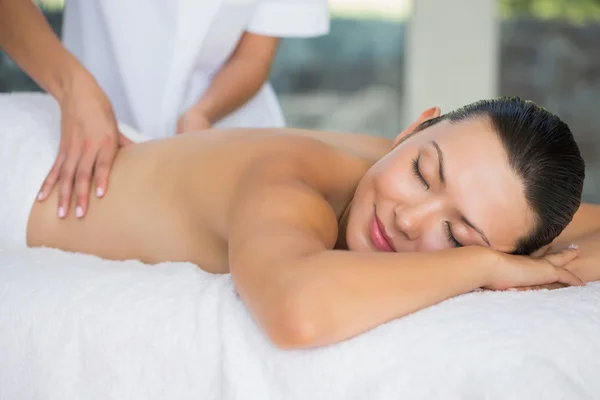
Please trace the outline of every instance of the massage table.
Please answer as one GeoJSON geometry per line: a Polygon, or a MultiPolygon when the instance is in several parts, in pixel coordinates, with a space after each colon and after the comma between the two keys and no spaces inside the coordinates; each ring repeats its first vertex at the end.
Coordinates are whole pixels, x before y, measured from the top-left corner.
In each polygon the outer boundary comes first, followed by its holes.
{"type": "MultiPolygon", "coordinates": [[[[237,295],[229,275],[212,275],[189,263],[165,263],[149,266],[137,261],[109,261],[93,256],[45,248],[34,249],[0,243],[0,400],[58,399],[62,400],[103,399],[145,400],[172,399],[278,399],[344,400],[361,399],[550,399],[587,400],[600,399],[600,282],[566,289],[522,292],[474,292],[457,297],[383,325],[342,343],[310,350],[280,350],[269,342],[237,295]]],[[[38,94],[0,95],[0,136],[11,129],[12,123],[24,123],[3,112],[15,96],[35,121],[38,94]]],[[[54,124],[46,133],[57,135],[54,124]]]]}

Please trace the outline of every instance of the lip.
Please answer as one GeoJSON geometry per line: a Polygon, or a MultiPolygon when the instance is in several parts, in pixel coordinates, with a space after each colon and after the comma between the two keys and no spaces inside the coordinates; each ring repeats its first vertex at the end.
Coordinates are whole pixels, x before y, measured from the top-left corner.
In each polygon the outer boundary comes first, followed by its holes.
{"type": "Polygon", "coordinates": [[[394,252],[395,250],[390,239],[385,232],[383,225],[374,212],[370,228],[370,233],[371,239],[376,248],[381,251],[388,252],[394,252]]]}

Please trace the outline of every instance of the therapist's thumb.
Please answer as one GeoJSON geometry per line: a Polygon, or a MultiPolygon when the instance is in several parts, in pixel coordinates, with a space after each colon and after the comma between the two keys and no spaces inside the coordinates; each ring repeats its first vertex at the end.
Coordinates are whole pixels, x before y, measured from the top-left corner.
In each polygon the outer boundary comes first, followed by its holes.
{"type": "Polygon", "coordinates": [[[122,147],[127,146],[133,143],[133,141],[132,141],[121,133],[119,133],[119,147],[122,147]]]}

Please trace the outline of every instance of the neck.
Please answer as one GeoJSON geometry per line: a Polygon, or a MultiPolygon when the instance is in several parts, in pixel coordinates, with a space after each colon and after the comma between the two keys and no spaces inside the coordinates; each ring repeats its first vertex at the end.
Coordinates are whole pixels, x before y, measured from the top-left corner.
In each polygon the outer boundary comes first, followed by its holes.
{"type": "Polygon", "coordinates": [[[340,249],[347,250],[348,248],[346,240],[346,235],[348,223],[349,216],[353,201],[353,199],[351,199],[344,208],[338,220],[338,234],[337,241],[335,247],[336,249],[340,249]]]}

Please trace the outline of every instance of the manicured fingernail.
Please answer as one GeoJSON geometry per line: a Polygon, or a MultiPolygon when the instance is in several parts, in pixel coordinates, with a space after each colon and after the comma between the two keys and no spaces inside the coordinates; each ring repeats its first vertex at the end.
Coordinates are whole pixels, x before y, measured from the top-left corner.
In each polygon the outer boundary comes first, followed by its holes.
{"type": "Polygon", "coordinates": [[[103,188],[99,187],[97,187],[96,191],[96,195],[97,197],[101,197],[104,195],[104,191],[103,188]]]}
{"type": "Polygon", "coordinates": [[[576,244],[571,244],[569,247],[569,249],[577,249],[580,247],[576,244]]]}
{"type": "Polygon", "coordinates": [[[76,209],[76,216],[77,218],[81,218],[83,215],[83,210],[81,206],[77,206],[76,209]]]}
{"type": "Polygon", "coordinates": [[[37,198],[38,202],[39,201],[43,200],[44,196],[43,192],[39,192],[37,198]]]}
{"type": "Polygon", "coordinates": [[[66,214],[65,211],[66,210],[62,207],[59,207],[58,210],[58,217],[60,218],[64,218],[66,214]]]}

